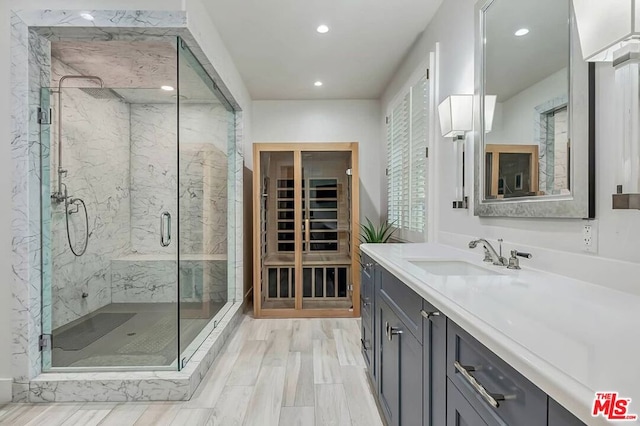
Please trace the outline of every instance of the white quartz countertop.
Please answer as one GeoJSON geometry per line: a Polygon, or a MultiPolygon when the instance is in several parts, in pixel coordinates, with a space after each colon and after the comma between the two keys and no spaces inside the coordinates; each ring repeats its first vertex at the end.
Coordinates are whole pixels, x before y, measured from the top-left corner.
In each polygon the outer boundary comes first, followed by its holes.
{"type": "MultiPolygon", "coordinates": [[[[593,418],[591,412],[595,393],[617,391],[620,397],[632,398],[628,414],[640,414],[640,296],[614,290],[577,280],[528,268],[526,259],[521,259],[521,270],[512,270],[482,262],[483,251],[481,246],[474,250],[461,250],[437,244],[362,244],[361,250],[402,281],[588,425],[611,425],[603,417],[593,418]],[[498,275],[433,275],[409,261],[423,260],[450,260],[464,261],[491,271],[498,275]]],[[[640,422],[623,422],[623,424],[640,424],[640,422]]]]}

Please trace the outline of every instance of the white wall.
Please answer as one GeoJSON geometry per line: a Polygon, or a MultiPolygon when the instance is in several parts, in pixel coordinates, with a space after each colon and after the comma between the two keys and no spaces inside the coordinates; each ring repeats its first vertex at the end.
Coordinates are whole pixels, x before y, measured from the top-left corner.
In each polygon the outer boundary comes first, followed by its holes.
{"type": "Polygon", "coordinates": [[[314,101],[254,101],[252,121],[253,140],[246,139],[245,151],[248,164],[253,165],[250,159],[252,150],[250,143],[255,142],[359,142],[360,168],[360,200],[361,218],[369,217],[375,222],[380,217],[381,191],[379,175],[384,174],[383,157],[385,156],[380,128],[380,103],[376,100],[316,100],[314,101]]]}
{"type": "Polygon", "coordinates": [[[518,93],[506,100],[499,100],[496,105],[495,114],[492,129],[486,136],[485,143],[492,144],[505,144],[528,145],[536,144],[535,130],[538,120],[534,120],[536,108],[542,104],[562,96],[567,96],[567,69],[566,67],[518,93]]]}
{"type": "MultiPolygon", "coordinates": [[[[453,210],[450,203],[454,198],[455,165],[451,140],[439,138],[436,162],[440,182],[436,190],[438,202],[437,220],[438,238],[440,242],[464,248],[471,238],[480,236],[491,239],[504,238],[506,249],[517,248],[534,253],[534,259],[523,262],[525,267],[529,266],[567,275],[595,283],[637,291],[637,277],[640,273],[640,251],[636,248],[640,237],[640,211],[615,211],[611,209],[611,195],[615,190],[615,170],[618,164],[615,156],[616,132],[614,106],[613,72],[610,65],[602,64],[597,67],[597,207],[599,250],[595,255],[583,253],[581,249],[583,220],[497,218],[481,218],[473,216],[473,210],[453,210]]],[[[452,94],[471,94],[474,90],[474,0],[446,0],[400,67],[386,90],[382,100],[382,111],[385,111],[390,101],[406,83],[410,76],[435,48],[436,41],[440,43],[439,82],[439,101],[452,94]],[[455,31],[450,27],[455,21],[455,31]]],[[[467,188],[472,188],[473,178],[472,173],[467,173],[467,188]]],[[[467,164],[474,164],[469,154],[467,164]]]]}
{"type": "MultiPolygon", "coordinates": [[[[0,342],[4,342],[0,349],[0,404],[11,400],[12,365],[11,358],[11,310],[12,301],[11,282],[13,276],[11,265],[12,256],[11,245],[11,224],[12,212],[11,203],[6,202],[0,204],[0,271],[3,278],[0,282],[0,342]]],[[[9,4],[4,0],[0,4],[0,58],[6,58],[0,62],[0,183],[0,200],[11,200],[12,187],[10,170],[14,169],[11,165],[10,112],[10,60],[9,39],[10,41],[9,4]]]]}

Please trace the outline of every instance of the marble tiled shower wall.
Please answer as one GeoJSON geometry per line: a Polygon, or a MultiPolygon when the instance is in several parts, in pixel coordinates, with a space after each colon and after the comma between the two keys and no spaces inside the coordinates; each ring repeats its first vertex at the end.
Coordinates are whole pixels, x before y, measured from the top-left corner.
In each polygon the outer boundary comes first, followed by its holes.
{"type": "Polygon", "coordinates": [[[158,225],[162,211],[167,211],[177,219],[176,190],[179,194],[180,212],[180,240],[181,254],[227,254],[227,176],[228,170],[227,145],[228,129],[227,112],[221,105],[205,104],[194,104],[180,105],[180,182],[178,188],[176,139],[177,125],[175,104],[132,104],[131,109],[131,232],[132,253],[140,254],[168,254],[167,249],[159,246],[158,225]]]}
{"type": "MultiPolygon", "coordinates": [[[[86,253],[78,258],[71,253],[67,239],[64,203],[51,203],[52,304],[52,327],[56,328],[111,303],[111,259],[122,256],[130,251],[129,229],[130,225],[129,164],[130,129],[129,120],[130,108],[128,104],[118,100],[97,99],[78,89],[63,89],[62,97],[63,143],[63,167],[68,170],[68,176],[62,180],[67,186],[69,195],[84,200],[88,212],[90,236],[86,253]],[[88,297],[82,297],[83,291],[88,297]]],[[[69,217],[72,242],[77,251],[84,246],[85,218],[81,207],[80,212],[69,217]]],[[[57,188],[58,119],[54,117],[51,133],[52,150],[51,173],[52,191],[57,188]]],[[[57,86],[60,75],[76,75],[81,74],[52,57],[52,86],[57,86]]],[[[57,111],[57,97],[54,93],[52,97],[54,111],[57,111]]]]}
{"type": "MultiPolygon", "coordinates": [[[[52,204],[52,327],[56,328],[113,302],[139,302],[176,301],[175,261],[167,260],[176,255],[178,201],[180,205],[180,254],[227,255],[227,174],[228,112],[219,104],[190,104],[180,106],[180,183],[178,183],[176,106],[172,104],[131,104],[118,100],[96,99],[78,89],[64,89],[63,96],[64,168],[70,170],[65,180],[70,194],[85,201],[89,216],[89,245],[85,256],[75,258],[68,246],[63,205],[52,204]],[[167,248],[160,247],[159,222],[162,211],[168,211],[173,217],[173,243],[167,248]],[[158,261],[166,263],[163,268],[171,279],[159,288],[156,274],[143,274],[148,265],[158,267],[158,261]],[[126,258],[152,254],[158,257],[143,261],[126,258]],[[123,294],[136,296],[134,300],[121,298],[123,294]],[[132,271],[131,276],[123,276],[122,271],[132,271]],[[140,270],[132,270],[131,265],[138,265],[140,270]],[[117,265],[128,265],[124,270],[117,265]]],[[[71,215],[72,240],[77,248],[83,247],[84,215],[71,215]]],[[[55,119],[51,131],[52,145],[51,180],[53,191],[57,182],[57,128],[55,119]]],[[[61,74],[81,74],[53,58],[53,86],[61,74]]],[[[216,256],[216,260],[203,260],[204,270],[218,269],[224,258],[216,256]]]]}

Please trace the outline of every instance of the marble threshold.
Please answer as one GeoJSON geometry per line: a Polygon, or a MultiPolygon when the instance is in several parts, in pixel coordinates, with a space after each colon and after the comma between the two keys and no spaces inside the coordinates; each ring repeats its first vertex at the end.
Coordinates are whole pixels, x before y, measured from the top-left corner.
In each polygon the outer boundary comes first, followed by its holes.
{"type": "Polygon", "coordinates": [[[53,372],[43,373],[31,380],[29,384],[29,402],[35,403],[44,402],[122,402],[145,401],[182,401],[189,400],[226,343],[232,336],[241,321],[244,307],[242,302],[235,302],[217,324],[216,328],[207,336],[181,371],[104,371],[82,372],[53,372]]]}

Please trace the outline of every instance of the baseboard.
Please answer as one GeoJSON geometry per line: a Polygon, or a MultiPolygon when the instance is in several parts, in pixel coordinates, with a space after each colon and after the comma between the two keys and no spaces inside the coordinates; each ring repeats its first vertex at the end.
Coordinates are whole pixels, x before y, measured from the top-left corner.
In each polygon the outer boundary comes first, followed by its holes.
{"type": "Polygon", "coordinates": [[[0,404],[8,403],[12,401],[12,392],[13,378],[0,378],[0,404]]]}

